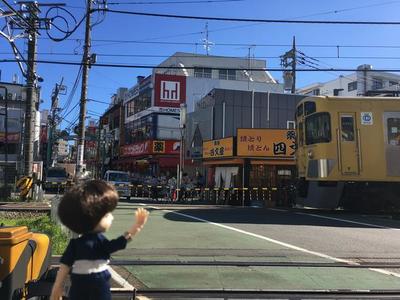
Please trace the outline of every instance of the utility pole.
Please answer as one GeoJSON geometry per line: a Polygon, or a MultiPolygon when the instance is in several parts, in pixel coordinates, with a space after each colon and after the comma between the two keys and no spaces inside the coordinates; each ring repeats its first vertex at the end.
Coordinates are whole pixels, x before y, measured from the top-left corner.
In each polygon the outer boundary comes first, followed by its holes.
{"type": "Polygon", "coordinates": [[[0,99],[4,100],[5,104],[4,109],[5,109],[4,116],[4,126],[5,134],[4,138],[5,148],[5,164],[3,169],[4,181],[5,192],[5,196],[9,197],[8,190],[8,184],[7,179],[8,179],[7,175],[8,171],[8,91],[7,87],[3,86],[0,86],[0,88],[4,90],[4,97],[0,96],[0,99]]]}
{"type": "Polygon", "coordinates": [[[285,90],[289,90],[293,95],[296,91],[296,70],[297,56],[296,54],[297,52],[296,48],[295,37],[293,37],[292,49],[288,51],[283,55],[281,57],[281,66],[285,68],[291,67],[291,70],[288,70],[284,71],[284,82],[285,80],[284,88],[285,90]]]}
{"type": "Polygon", "coordinates": [[[53,167],[52,152],[53,154],[53,136],[55,131],[57,127],[57,123],[58,103],[58,96],[60,92],[60,89],[63,88],[63,79],[65,78],[62,78],[60,84],[56,84],[55,88],[52,95],[51,110],[51,114],[49,118],[49,135],[48,140],[47,151],[46,168],[53,167]]]}
{"type": "Polygon", "coordinates": [[[296,51],[295,36],[293,36],[292,54],[292,76],[293,76],[291,92],[293,94],[295,94],[296,90],[296,51]]]}
{"type": "Polygon", "coordinates": [[[34,132],[34,124],[36,117],[37,92],[36,87],[36,68],[37,46],[37,29],[39,8],[37,2],[26,2],[29,14],[28,20],[29,26],[27,30],[29,36],[28,43],[28,55],[27,76],[26,85],[27,97],[26,104],[25,123],[24,146],[24,174],[27,176],[32,176],[33,160],[34,132]]]}
{"type": "Polygon", "coordinates": [[[83,68],[82,73],[82,84],[81,89],[80,108],[78,136],[77,155],[77,159],[76,172],[78,177],[82,174],[84,162],[84,155],[85,133],[86,105],[87,97],[87,86],[89,69],[89,65],[91,61],[89,54],[90,50],[91,42],[91,14],[92,0],[87,0],[86,17],[85,34],[85,38],[84,51],[82,61],[83,68]]]}

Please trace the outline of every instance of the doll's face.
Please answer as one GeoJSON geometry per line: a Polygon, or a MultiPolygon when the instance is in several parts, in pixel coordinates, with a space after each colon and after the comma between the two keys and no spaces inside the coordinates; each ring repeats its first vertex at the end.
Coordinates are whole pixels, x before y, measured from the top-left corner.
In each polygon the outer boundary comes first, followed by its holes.
{"type": "Polygon", "coordinates": [[[107,213],[100,221],[97,225],[94,230],[96,232],[104,232],[108,230],[111,227],[113,219],[114,219],[112,213],[107,213]]]}

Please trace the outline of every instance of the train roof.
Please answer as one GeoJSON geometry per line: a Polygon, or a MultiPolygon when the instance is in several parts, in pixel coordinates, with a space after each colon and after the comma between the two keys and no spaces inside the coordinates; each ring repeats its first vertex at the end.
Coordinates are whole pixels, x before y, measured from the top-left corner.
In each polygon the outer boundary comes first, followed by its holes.
{"type": "Polygon", "coordinates": [[[353,97],[343,96],[309,96],[299,101],[298,105],[304,102],[309,101],[312,99],[315,101],[315,100],[320,101],[371,101],[375,102],[380,101],[399,101],[400,103],[400,97],[357,97],[351,96],[353,97]]]}

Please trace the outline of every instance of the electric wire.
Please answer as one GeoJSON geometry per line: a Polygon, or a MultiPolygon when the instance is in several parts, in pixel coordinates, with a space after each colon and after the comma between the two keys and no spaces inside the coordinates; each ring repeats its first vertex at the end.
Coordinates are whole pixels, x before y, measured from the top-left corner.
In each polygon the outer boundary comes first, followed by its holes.
{"type": "MultiPolygon", "coordinates": [[[[400,56],[338,56],[315,56],[311,57],[307,56],[311,59],[368,59],[391,60],[396,60],[400,59],[400,56]]],[[[172,55],[162,55],[140,54],[122,54],[100,53],[96,53],[97,57],[124,57],[147,58],[168,58],[172,55]]],[[[53,56],[80,56],[83,54],[81,53],[54,52],[38,52],[38,55],[53,56]]],[[[282,56],[252,56],[252,59],[280,59],[282,56]]],[[[202,54],[195,54],[189,56],[191,57],[197,58],[207,56],[202,54]]],[[[230,58],[247,59],[249,58],[246,56],[230,56],[230,58]]],[[[185,58],[190,57],[183,55],[174,55],[174,57],[179,58],[185,58]]],[[[7,52],[0,52],[0,55],[12,54],[13,53],[7,52]]]]}
{"type": "MultiPolygon", "coordinates": [[[[195,69],[198,67],[190,66],[163,66],[151,65],[129,64],[103,63],[93,63],[93,64],[71,61],[61,61],[39,60],[35,60],[36,63],[50,64],[63,65],[73,65],[78,66],[85,65],[89,65],[92,67],[120,68],[131,68],[154,69],[195,69]]],[[[264,71],[272,72],[287,71],[283,68],[227,68],[223,68],[227,70],[246,71],[264,71]]],[[[295,70],[301,72],[316,71],[342,71],[349,72],[360,71],[356,69],[352,68],[337,67],[339,68],[322,68],[317,70],[301,69],[297,69],[295,70]]],[[[400,68],[383,68],[379,69],[370,70],[373,72],[400,72],[400,68]]],[[[5,63],[16,62],[16,59],[1,59],[0,63],[5,63]]],[[[210,67],[208,69],[214,70],[218,70],[221,68],[214,67],[210,67]]]]}
{"type": "Polygon", "coordinates": [[[179,15],[141,12],[121,10],[110,9],[96,9],[96,11],[105,11],[109,13],[121,14],[142,16],[149,17],[158,17],[167,18],[182,19],[199,20],[241,22],[273,23],[300,24],[339,25],[393,25],[397,26],[400,25],[400,21],[345,21],[323,20],[295,20],[273,19],[257,19],[235,18],[221,17],[201,16],[179,15]]]}

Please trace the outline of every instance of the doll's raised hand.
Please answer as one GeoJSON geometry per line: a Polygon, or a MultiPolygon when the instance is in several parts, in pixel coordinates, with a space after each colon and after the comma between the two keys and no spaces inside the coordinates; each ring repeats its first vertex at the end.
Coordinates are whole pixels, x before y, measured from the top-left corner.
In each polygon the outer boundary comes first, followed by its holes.
{"type": "Polygon", "coordinates": [[[146,209],[142,208],[138,208],[135,213],[135,216],[136,220],[135,225],[139,227],[143,227],[144,225],[147,221],[149,214],[149,213],[146,209]]]}
{"type": "Polygon", "coordinates": [[[138,208],[135,213],[135,219],[136,219],[135,223],[127,232],[125,236],[128,240],[129,239],[134,235],[139,232],[147,221],[149,214],[149,213],[146,209],[142,208],[138,208]]]}

